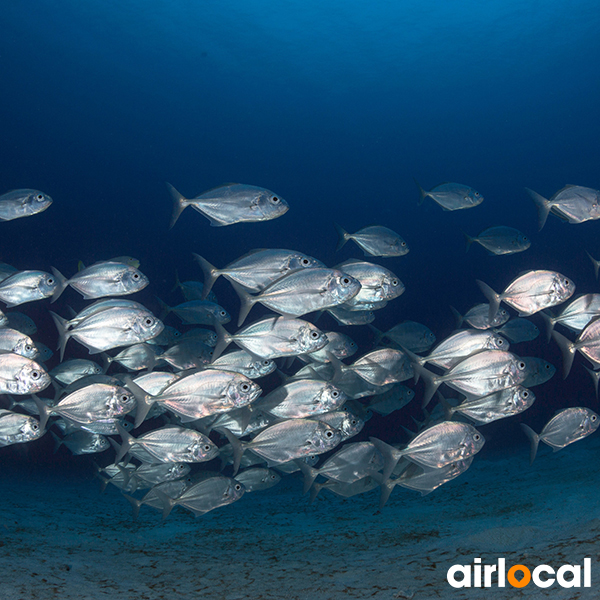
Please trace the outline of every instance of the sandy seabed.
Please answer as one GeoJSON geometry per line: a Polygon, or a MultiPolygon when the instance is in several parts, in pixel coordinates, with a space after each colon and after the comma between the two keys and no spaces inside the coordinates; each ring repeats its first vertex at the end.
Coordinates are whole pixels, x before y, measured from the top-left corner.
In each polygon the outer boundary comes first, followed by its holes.
{"type": "Polygon", "coordinates": [[[597,464],[600,435],[593,436],[554,454],[544,445],[530,468],[524,447],[496,461],[477,457],[469,471],[426,497],[396,487],[387,505],[378,513],[378,490],[346,500],[323,490],[312,505],[301,494],[301,478],[287,475],[277,487],[245,496],[238,502],[195,519],[192,514],[177,506],[165,522],[156,510],[143,506],[137,521],[133,521],[129,503],[113,485],[101,495],[98,481],[90,474],[5,471],[0,481],[2,524],[0,528],[0,600],[257,600],[411,599],[550,598],[570,600],[600,598],[600,519],[598,514],[600,473],[597,464]],[[482,557],[482,564],[494,564],[498,557],[505,557],[507,566],[548,564],[556,568],[565,563],[583,565],[584,556],[592,559],[592,588],[563,589],[556,584],[543,590],[530,583],[526,588],[454,589],[445,581],[448,568],[454,564],[472,564],[474,557],[482,557]]]}

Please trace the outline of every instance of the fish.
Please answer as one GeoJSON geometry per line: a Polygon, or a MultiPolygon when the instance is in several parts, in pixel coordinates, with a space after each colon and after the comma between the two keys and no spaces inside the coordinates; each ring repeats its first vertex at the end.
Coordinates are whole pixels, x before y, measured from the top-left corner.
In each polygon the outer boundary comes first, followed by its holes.
{"type": "Polygon", "coordinates": [[[182,370],[198,368],[208,365],[211,361],[213,353],[213,349],[200,340],[187,339],[172,346],[166,350],[156,358],[161,361],[165,362],[175,369],[182,370]]]}
{"type": "Polygon", "coordinates": [[[368,409],[382,416],[386,416],[397,410],[399,410],[411,402],[415,395],[413,390],[402,384],[394,384],[391,389],[384,393],[373,397],[368,405],[368,409]]]}
{"type": "Polygon", "coordinates": [[[420,192],[419,206],[428,197],[435,201],[444,210],[449,211],[472,208],[482,203],[484,199],[482,195],[471,187],[463,184],[453,183],[444,183],[439,185],[428,191],[424,190],[415,178],[414,180],[420,192]]]}
{"type": "Polygon", "coordinates": [[[139,292],[149,284],[149,279],[137,269],[129,265],[122,263],[106,261],[97,263],[79,271],[69,279],[65,278],[59,270],[52,266],[52,271],[56,279],[57,284],[52,296],[52,302],[56,301],[65,289],[70,286],[81,294],[86,300],[112,296],[128,295],[139,292]]]}
{"type": "Polygon", "coordinates": [[[51,383],[51,377],[40,364],[29,358],[9,352],[4,351],[0,351],[0,394],[4,394],[25,395],[32,394],[45,390],[51,383]]]}
{"type": "Polygon", "coordinates": [[[73,455],[78,455],[93,454],[103,452],[107,450],[111,447],[107,438],[100,434],[82,430],[71,432],[62,439],[61,439],[52,432],[51,433],[55,441],[55,452],[57,452],[61,445],[66,446],[73,455]]]}
{"type": "Polygon", "coordinates": [[[250,468],[236,474],[235,480],[243,485],[246,493],[265,490],[270,488],[277,484],[281,481],[281,477],[275,470],[266,468],[250,468]]]}
{"type": "Polygon", "coordinates": [[[426,429],[413,438],[405,449],[399,450],[377,438],[371,437],[370,440],[383,455],[385,464],[382,474],[384,480],[388,479],[390,475],[400,458],[404,457],[410,461],[425,467],[434,468],[440,468],[459,460],[464,460],[478,453],[484,445],[485,438],[479,431],[469,424],[452,421],[444,421],[426,429]]]}
{"type": "Polygon", "coordinates": [[[223,276],[230,281],[234,281],[250,292],[260,292],[273,282],[290,273],[302,269],[319,267],[325,268],[324,263],[308,255],[297,251],[284,249],[255,249],[230,263],[222,269],[218,269],[200,255],[193,253],[194,260],[199,264],[204,274],[203,300],[207,297],[218,277],[223,276]]]}
{"type": "Polygon", "coordinates": [[[50,371],[50,375],[55,379],[64,385],[68,385],[80,379],[89,375],[97,375],[103,372],[102,367],[93,361],[85,359],[70,359],[58,365],[50,371]]]}
{"type": "Polygon", "coordinates": [[[359,350],[357,345],[348,335],[333,331],[325,332],[328,342],[324,347],[305,356],[300,355],[299,359],[324,363],[330,361],[326,353],[331,352],[336,358],[341,359],[354,355],[359,350]]]}
{"type": "Polygon", "coordinates": [[[549,341],[554,327],[557,323],[569,329],[578,333],[594,318],[600,315],[600,294],[585,294],[574,299],[565,307],[558,316],[554,316],[548,311],[542,311],[540,314],[544,321],[546,326],[547,336],[547,341],[549,341]]]}
{"type": "Polygon", "coordinates": [[[333,307],[329,307],[327,311],[335,320],[340,325],[362,325],[371,323],[374,321],[375,317],[373,310],[351,310],[343,304],[333,307]]]}
{"type": "Polygon", "coordinates": [[[217,323],[216,328],[219,341],[214,349],[213,360],[217,359],[228,345],[233,342],[251,355],[265,359],[271,359],[309,354],[324,347],[328,341],[326,335],[312,323],[299,319],[283,317],[267,317],[245,327],[234,334],[230,334],[217,323]]]}
{"type": "Polygon", "coordinates": [[[4,302],[8,307],[13,307],[26,303],[51,297],[53,295],[58,283],[54,276],[44,271],[28,270],[17,272],[0,282],[0,301],[4,302]]]}
{"type": "Polygon", "coordinates": [[[16,272],[17,272],[17,269],[13,266],[3,262],[0,262],[0,282],[16,272]]]}
{"type": "Polygon", "coordinates": [[[146,343],[139,343],[125,348],[115,356],[113,357],[105,353],[104,356],[108,365],[116,362],[130,371],[139,371],[145,369],[152,370],[157,362],[157,356],[155,351],[152,346],[146,343]]]}
{"type": "Polygon", "coordinates": [[[121,346],[131,345],[147,341],[160,333],[165,325],[149,311],[140,305],[132,306],[115,306],[101,310],[91,311],[89,307],[69,321],[50,311],[58,331],[60,356],[62,362],[67,341],[72,338],[86,347],[93,354],[121,346]],[[86,317],[81,316],[85,310],[89,310],[86,317]]]}
{"type": "Polygon", "coordinates": [[[456,322],[456,327],[461,328],[465,320],[472,328],[484,330],[501,326],[509,320],[510,316],[506,310],[499,308],[498,309],[493,319],[489,319],[490,309],[490,304],[481,303],[474,306],[463,316],[452,306],[450,308],[454,315],[456,322]]]}
{"type": "Polygon", "coordinates": [[[271,466],[304,457],[318,455],[333,449],[341,442],[341,433],[324,422],[311,419],[298,419],[286,420],[267,427],[249,442],[242,442],[225,429],[223,431],[234,449],[234,477],[238,469],[243,452],[248,449],[267,461],[267,465],[271,466]]]}
{"type": "Polygon", "coordinates": [[[520,357],[525,364],[525,378],[521,383],[523,386],[528,388],[543,384],[554,376],[556,369],[552,364],[539,357],[520,357]]]}
{"type": "Polygon", "coordinates": [[[466,400],[454,407],[443,401],[448,419],[452,418],[453,414],[458,413],[475,421],[479,424],[485,424],[521,413],[531,407],[535,399],[535,394],[521,384],[513,387],[497,391],[487,395],[466,400]]]}
{"type": "Polygon", "coordinates": [[[237,350],[220,356],[210,364],[210,369],[218,369],[240,373],[251,379],[257,379],[268,375],[276,370],[276,366],[275,362],[269,359],[264,359],[258,360],[246,351],[242,350],[237,350]]]}
{"type": "Polygon", "coordinates": [[[38,420],[30,416],[3,409],[0,409],[0,446],[7,446],[19,443],[25,443],[40,438],[45,432],[43,427],[40,427],[38,420]]]}
{"type": "Polygon", "coordinates": [[[519,312],[519,316],[528,316],[561,303],[570,298],[576,289],[573,281],[558,272],[546,270],[531,270],[514,279],[500,295],[481,280],[477,280],[480,289],[489,302],[489,317],[490,321],[494,318],[498,310],[500,302],[504,302],[519,312]]]}
{"type": "Polygon", "coordinates": [[[563,377],[565,380],[571,369],[572,363],[577,350],[587,358],[593,365],[596,369],[600,364],[600,318],[596,317],[583,329],[575,341],[571,342],[561,334],[555,331],[552,332],[552,336],[559,346],[562,352],[563,358],[563,377]]]}
{"type": "Polygon", "coordinates": [[[594,270],[595,278],[598,279],[599,272],[600,268],[600,260],[597,260],[592,257],[590,253],[586,251],[586,253],[592,263],[594,270]]]}
{"type": "Polygon", "coordinates": [[[509,352],[498,350],[486,350],[470,356],[460,362],[443,375],[436,375],[415,362],[413,364],[416,373],[424,378],[426,386],[423,402],[424,408],[428,403],[441,383],[445,383],[454,389],[466,395],[468,398],[482,396],[520,384],[526,379],[526,363],[515,355],[509,352]]]}
{"type": "Polygon", "coordinates": [[[533,340],[537,338],[540,332],[538,327],[533,323],[527,319],[521,318],[515,318],[510,320],[501,327],[493,329],[494,332],[499,334],[506,338],[513,343],[519,343],[533,340]]]}
{"type": "Polygon", "coordinates": [[[8,324],[8,318],[4,313],[4,312],[0,310],[0,328],[3,328],[7,326],[8,324]]]}
{"type": "Polygon", "coordinates": [[[593,433],[600,424],[598,415],[590,409],[581,407],[574,407],[561,410],[547,423],[539,434],[522,422],[521,427],[529,439],[531,445],[530,454],[530,465],[534,461],[537,453],[538,445],[540,440],[552,447],[555,452],[593,433]]]}
{"type": "Polygon", "coordinates": [[[205,300],[194,300],[185,302],[173,307],[168,306],[161,300],[157,298],[162,308],[161,319],[165,319],[167,315],[171,312],[175,313],[184,323],[198,325],[213,325],[217,322],[223,324],[230,322],[231,318],[227,310],[218,304],[205,300]]]}
{"type": "Polygon", "coordinates": [[[487,250],[491,255],[507,255],[525,251],[531,246],[531,242],[527,236],[517,229],[505,226],[494,226],[481,231],[477,236],[472,237],[465,233],[466,247],[467,252],[473,243],[478,243],[487,250]]]}
{"type": "Polygon", "coordinates": [[[369,326],[375,335],[375,344],[379,344],[381,340],[388,339],[402,347],[414,352],[423,352],[429,350],[436,340],[436,336],[426,325],[412,321],[406,320],[396,325],[383,333],[373,326],[369,326]]]}
{"type": "Polygon", "coordinates": [[[538,223],[540,232],[544,226],[548,215],[551,212],[566,222],[575,224],[600,218],[600,191],[582,186],[568,185],[555,193],[549,200],[528,188],[524,188],[533,201],[538,212],[538,223]]]}
{"type": "Polygon", "coordinates": [[[7,221],[30,216],[43,212],[54,202],[50,196],[38,190],[30,189],[18,189],[0,195],[0,221],[7,221]]]}
{"type": "Polygon", "coordinates": [[[409,248],[406,242],[398,233],[384,226],[371,226],[365,227],[353,234],[349,234],[340,225],[335,224],[339,239],[336,249],[337,252],[343,247],[348,240],[354,241],[363,251],[365,256],[384,257],[396,257],[405,255],[409,252],[409,248]]]}
{"type": "Polygon", "coordinates": [[[15,353],[30,359],[34,359],[40,354],[36,346],[30,337],[16,330],[6,327],[2,327],[0,330],[0,351],[5,351],[15,353]]]}
{"type": "Polygon", "coordinates": [[[253,296],[235,282],[231,282],[240,299],[241,304],[238,321],[238,327],[242,325],[254,304],[260,303],[273,311],[283,315],[299,317],[312,312],[345,303],[358,294],[361,288],[361,283],[355,278],[341,271],[334,269],[316,267],[292,272],[285,275],[271,284],[258,294],[253,296]]]}
{"type": "Polygon", "coordinates": [[[289,205],[282,197],[267,189],[255,186],[235,183],[218,186],[199,195],[192,199],[188,199],[183,196],[171,185],[167,183],[174,204],[169,230],[174,226],[181,213],[187,206],[191,206],[209,220],[212,227],[219,227],[241,222],[256,222],[270,220],[280,217],[288,211],[289,205]]]}
{"type": "Polygon", "coordinates": [[[427,495],[442,485],[454,479],[466,471],[472,463],[474,457],[470,456],[468,458],[451,463],[440,468],[433,468],[425,467],[412,463],[406,468],[397,480],[392,480],[392,482],[405,488],[421,492],[422,497],[427,495]]]}

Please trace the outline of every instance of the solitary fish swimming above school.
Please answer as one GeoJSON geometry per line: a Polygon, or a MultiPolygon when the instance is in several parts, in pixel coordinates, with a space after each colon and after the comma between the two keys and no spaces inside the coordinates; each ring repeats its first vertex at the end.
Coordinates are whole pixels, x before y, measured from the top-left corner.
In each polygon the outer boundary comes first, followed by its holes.
{"type": "Polygon", "coordinates": [[[37,190],[31,189],[17,189],[0,195],[0,221],[7,221],[29,216],[39,213],[47,209],[52,203],[52,198],[46,194],[37,190]]]}
{"type": "Polygon", "coordinates": [[[187,206],[191,206],[206,217],[210,222],[211,226],[218,227],[240,222],[253,222],[271,220],[284,214],[289,208],[287,202],[278,195],[267,189],[250,185],[233,183],[219,186],[207,191],[192,199],[188,199],[183,196],[171,185],[167,183],[174,202],[170,228],[174,226],[181,213],[187,206]]]}
{"type": "Polygon", "coordinates": [[[429,196],[446,211],[450,211],[471,208],[480,204],[484,199],[482,195],[471,187],[467,185],[449,182],[440,184],[429,191],[424,190],[416,180],[415,182],[419,189],[420,194],[419,205],[429,196]]]}

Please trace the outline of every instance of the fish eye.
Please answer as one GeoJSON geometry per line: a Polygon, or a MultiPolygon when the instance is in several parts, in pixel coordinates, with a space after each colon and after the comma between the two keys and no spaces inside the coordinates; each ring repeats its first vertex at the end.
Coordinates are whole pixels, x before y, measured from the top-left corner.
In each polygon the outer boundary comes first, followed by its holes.
{"type": "Polygon", "coordinates": [[[275,478],[276,480],[276,478],[275,474],[273,474],[269,477],[274,480],[275,478]]]}
{"type": "Polygon", "coordinates": [[[280,200],[277,196],[273,196],[272,198],[271,196],[271,201],[273,204],[277,204],[281,201],[280,200]]]}
{"type": "Polygon", "coordinates": [[[591,421],[594,422],[597,420],[597,416],[596,415],[592,415],[591,417],[591,421]]]}
{"type": "Polygon", "coordinates": [[[550,370],[551,365],[550,364],[546,364],[545,367],[547,370],[550,370]]]}
{"type": "Polygon", "coordinates": [[[41,377],[41,373],[39,371],[35,370],[34,369],[31,373],[31,378],[35,380],[39,379],[41,377]]]}
{"type": "Polygon", "coordinates": [[[47,283],[50,285],[52,285],[54,283],[54,279],[50,277],[47,279],[47,283]]]}
{"type": "Polygon", "coordinates": [[[225,317],[227,314],[225,310],[222,310],[218,313],[222,316],[225,317]]]}
{"type": "Polygon", "coordinates": [[[474,441],[479,441],[481,438],[480,434],[475,434],[473,437],[474,441]]]}
{"type": "Polygon", "coordinates": [[[565,285],[568,286],[570,285],[570,281],[567,279],[565,279],[564,282],[565,285]]]}
{"type": "Polygon", "coordinates": [[[500,338],[497,341],[498,346],[502,346],[504,344],[504,340],[500,338]]]}
{"type": "Polygon", "coordinates": [[[203,446],[203,450],[207,452],[210,450],[210,446],[207,444],[203,446]]]}
{"type": "Polygon", "coordinates": [[[341,281],[343,285],[349,285],[350,283],[350,279],[348,277],[344,277],[341,281]]]}
{"type": "Polygon", "coordinates": [[[240,484],[236,484],[234,487],[236,491],[240,491],[242,489],[240,484]]]}
{"type": "Polygon", "coordinates": [[[528,398],[529,394],[529,392],[525,390],[526,391],[523,391],[521,395],[524,399],[528,398]]]}
{"type": "Polygon", "coordinates": [[[263,363],[262,361],[263,366],[270,366],[271,361],[269,360],[263,360],[263,363]]]}
{"type": "Polygon", "coordinates": [[[480,193],[476,191],[474,193],[475,197],[479,197],[480,195],[480,193]]]}
{"type": "Polygon", "coordinates": [[[354,426],[357,425],[357,421],[356,419],[352,419],[350,423],[350,424],[354,426]]]}
{"type": "Polygon", "coordinates": [[[144,322],[146,326],[150,326],[153,325],[154,321],[154,320],[149,317],[147,318],[146,318],[144,322]]]}
{"type": "Polygon", "coordinates": [[[311,331],[310,336],[313,339],[318,339],[319,337],[319,333],[316,331],[311,331]]]}
{"type": "Polygon", "coordinates": [[[250,390],[250,386],[249,384],[244,382],[240,386],[241,391],[243,392],[247,392],[250,390]]]}
{"type": "Polygon", "coordinates": [[[310,264],[310,260],[308,258],[304,258],[301,260],[301,264],[304,266],[309,266],[310,264]]]}
{"type": "Polygon", "coordinates": [[[330,431],[327,431],[325,435],[326,435],[327,438],[331,438],[333,436],[333,432],[329,430],[330,431]]]}
{"type": "Polygon", "coordinates": [[[393,286],[397,286],[399,282],[398,281],[397,279],[393,279],[391,282],[392,287],[393,286]]]}
{"type": "Polygon", "coordinates": [[[522,361],[518,363],[518,367],[520,370],[524,370],[526,367],[526,363],[523,361],[522,361]]]}
{"type": "Polygon", "coordinates": [[[139,273],[137,272],[135,272],[132,276],[132,277],[134,280],[138,280],[140,277],[139,273]]]}
{"type": "Polygon", "coordinates": [[[35,198],[37,199],[35,200],[42,201],[44,197],[43,196],[42,194],[38,194],[35,198]]]}
{"type": "Polygon", "coordinates": [[[26,352],[27,351],[30,351],[34,348],[30,345],[28,343],[25,347],[26,352]]]}
{"type": "Polygon", "coordinates": [[[333,390],[331,394],[333,398],[337,398],[339,395],[339,391],[337,390],[333,390]]]}
{"type": "Polygon", "coordinates": [[[39,424],[35,423],[31,425],[31,429],[34,431],[38,431],[39,429],[39,424]]]}

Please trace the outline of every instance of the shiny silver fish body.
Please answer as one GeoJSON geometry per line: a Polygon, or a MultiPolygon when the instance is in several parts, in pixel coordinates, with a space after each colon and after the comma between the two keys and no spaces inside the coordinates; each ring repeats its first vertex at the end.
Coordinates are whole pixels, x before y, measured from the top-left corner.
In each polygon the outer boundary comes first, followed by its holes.
{"type": "Polygon", "coordinates": [[[15,353],[30,359],[34,359],[38,356],[39,352],[36,346],[30,337],[16,330],[6,327],[2,327],[0,330],[0,351],[5,351],[15,353]]]}
{"type": "Polygon", "coordinates": [[[30,416],[17,413],[4,409],[0,409],[0,446],[6,446],[19,443],[25,443],[37,439],[43,435],[44,431],[37,419],[30,416]]]}
{"type": "Polygon", "coordinates": [[[600,190],[573,185],[567,185],[552,196],[549,200],[529,188],[525,188],[535,205],[538,212],[538,220],[539,230],[542,229],[550,212],[569,223],[576,224],[600,218],[600,190]]]}
{"type": "Polygon", "coordinates": [[[57,286],[56,278],[50,274],[42,271],[28,270],[17,272],[0,282],[0,301],[4,302],[8,307],[12,307],[36,300],[47,298],[52,296],[57,286]]]}
{"type": "Polygon", "coordinates": [[[0,221],[8,221],[40,213],[47,209],[52,203],[52,198],[46,194],[37,190],[29,189],[18,189],[0,195],[0,221]]]}
{"type": "Polygon", "coordinates": [[[398,277],[388,269],[372,263],[351,259],[336,266],[336,268],[359,281],[360,287],[358,293],[344,302],[344,306],[354,309],[358,308],[359,310],[374,309],[368,304],[388,301],[398,297],[405,291],[405,287],[398,277]]]}
{"type": "Polygon", "coordinates": [[[238,350],[223,355],[210,364],[210,368],[235,372],[240,373],[251,379],[255,379],[266,376],[275,371],[276,365],[272,360],[268,359],[258,360],[244,350],[238,350]]]}
{"type": "Polygon", "coordinates": [[[465,234],[467,242],[467,251],[472,243],[478,243],[492,254],[497,255],[503,255],[512,254],[524,251],[530,247],[531,243],[528,237],[520,231],[512,227],[500,226],[494,226],[481,231],[477,236],[472,237],[465,234]]]}
{"type": "Polygon", "coordinates": [[[181,213],[187,206],[191,206],[208,219],[212,227],[219,227],[241,222],[258,222],[278,218],[287,212],[289,206],[283,198],[267,189],[255,186],[235,183],[217,187],[207,191],[192,199],[185,198],[171,185],[167,184],[174,203],[174,207],[170,227],[174,225],[181,213]]]}
{"type": "Polygon", "coordinates": [[[435,201],[444,210],[449,211],[472,208],[480,204],[484,199],[482,195],[471,187],[463,184],[453,183],[444,183],[435,187],[429,191],[424,190],[415,179],[420,193],[419,205],[428,197],[435,201]]]}
{"type": "Polygon", "coordinates": [[[0,352],[0,394],[5,394],[26,395],[36,393],[43,390],[49,386],[51,382],[51,377],[40,364],[33,360],[20,355],[8,352],[0,352]]]}
{"type": "Polygon", "coordinates": [[[363,251],[366,256],[393,257],[403,256],[409,252],[409,248],[405,240],[396,232],[384,226],[371,226],[365,227],[353,234],[348,233],[340,226],[336,224],[339,240],[336,250],[340,250],[348,240],[354,241],[363,251]]]}

